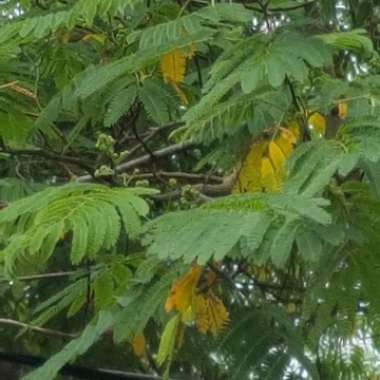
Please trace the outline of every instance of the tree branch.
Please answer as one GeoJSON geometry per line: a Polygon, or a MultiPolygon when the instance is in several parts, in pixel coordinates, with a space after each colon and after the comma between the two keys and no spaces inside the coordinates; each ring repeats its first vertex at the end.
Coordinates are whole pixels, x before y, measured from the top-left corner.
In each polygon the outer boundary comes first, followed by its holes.
{"type": "MultiPolygon", "coordinates": [[[[204,184],[206,183],[194,184],[192,187],[200,193],[200,199],[205,202],[212,200],[211,196],[222,196],[230,194],[237,177],[239,171],[234,171],[230,176],[224,177],[222,183],[218,184],[204,184]]],[[[182,191],[180,189],[170,192],[151,196],[154,200],[159,201],[164,201],[178,198],[182,195],[182,191]]]]}
{"type": "Polygon", "coordinates": [[[204,174],[197,174],[182,172],[172,172],[162,171],[158,171],[155,173],[143,173],[134,175],[130,180],[141,179],[147,179],[157,177],[161,177],[181,179],[188,180],[198,180],[196,181],[204,180],[205,182],[209,181],[221,184],[224,180],[224,178],[219,176],[210,175],[204,174]]]}
{"type": "Polygon", "coordinates": [[[66,339],[72,339],[78,337],[79,334],[77,334],[67,333],[56,330],[49,329],[31,325],[26,323],[10,319],[4,318],[0,318],[0,324],[8,325],[23,328],[25,328],[29,330],[47,335],[65,338],[66,339]]]}
{"type": "Polygon", "coordinates": [[[70,163],[80,167],[86,170],[87,172],[92,173],[93,169],[90,164],[77,157],[75,157],[53,153],[39,149],[16,149],[4,148],[0,153],[9,154],[9,155],[18,156],[26,155],[29,156],[37,156],[48,159],[54,161],[70,163]]]}
{"type": "MultiPolygon", "coordinates": [[[[61,374],[75,377],[76,379],[99,380],[159,380],[162,378],[154,376],[136,373],[105,369],[91,368],[75,365],[67,364],[58,372],[61,374]]],[[[43,365],[46,359],[44,358],[31,355],[27,355],[5,352],[0,352],[0,361],[4,361],[21,365],[36,367],[43,365]]]]}
{"type": "MultiPolygon", "coordinates": [[[[32,281],[36,280],[47,279],[63,277],[67,277],[79,273],[75,271],[69,271],[67,272],[56,272],[40,274],[25,276],[20,276],[16,278],[16,280],[21,281],[32,281]]],[[[13,280],[6,279],[1,279],[0,277],[0,283],[8,283],[13,280]]]]}
{"type": "Polygon", "coordinates": [[[271,12],[286,12],[295,10],[306,7],[316,2],[316,0],[313,0],[309,1],[297,4],[287,7],[268,7],[268,11],[271,12]]]}
{"type": "MultiPolygon", "coordinates": [[[[192,142],[184,142],[186,143],[175,144],[162,149],[157,150],[152,152],[156,158],[160,158],[168,156],[185,150],[196,146],[196,144],[192,142]]],[[[120,164],[115,167],[115,172],[118,173],[144,165],[148,163],[152,160],[152,156],[148,154],[126,162],[120,164]]],[[[77,177],[76,182],[86,182],[91,180],[93,176],[87,175],[77,177]]]]}
{"type": "MultiPolygon", "coordinates": [[[[270,14],[270,13],[285,12],[296,10],[302,8],[304,8],[316,2],[316,0],[312,0],[307,2],[297,4],[287,7],[268,7],[266,11],[270,14]]],[[[245,4],[245,7],[264,14],[264,11],[261,6],[260,8],[253,6],[250,4],[245,4]]]]}

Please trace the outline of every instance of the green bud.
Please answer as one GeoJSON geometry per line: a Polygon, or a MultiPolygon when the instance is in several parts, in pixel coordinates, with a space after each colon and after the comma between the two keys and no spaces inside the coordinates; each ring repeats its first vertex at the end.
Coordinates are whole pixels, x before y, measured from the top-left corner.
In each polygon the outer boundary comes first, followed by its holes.
{"type": "Polygon", "coordinates": [[[123,150],[125,151],[121,151],[119,154],[119,160],[125,158],[127,155],[128,157],[129,151],[127,150],[123,150]]]}
{"type": "Polygon", "coordinates": [[[170,178],[168,182],[169,187],[172,188],[176,188],[178,183],[176,179],[174,178],[170,178]]]}
{"type": "Polygon", "coordinates": [[[96,148],[105,153],[111,156],[113,154],[115,141],[112,136],[102,133],[98,135],[98,136],[96,144],[96,148]]]}
{"type": "Polygon", "coordinates": [[[95,177],[99,177],[110,176],[114,175],[115,173],[113,169],[106,165],[101,165],[95,172],[95,177]]]}

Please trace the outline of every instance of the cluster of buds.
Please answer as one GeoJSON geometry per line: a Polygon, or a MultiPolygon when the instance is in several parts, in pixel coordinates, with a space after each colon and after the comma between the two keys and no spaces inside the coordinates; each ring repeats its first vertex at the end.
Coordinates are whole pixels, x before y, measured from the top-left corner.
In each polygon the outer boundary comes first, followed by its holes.
{"type": "Polygon", "coordinates": [[[102,165],[94,172],[95,177],[107,177],[112,176],[116,173],[115,172],[112,168],[107,165],[102,165]]]}
{"type": "Polygon", "coordinates": [[[115,141],[112,136],[102,133],[100,135],[99,133],[97,140],[96,145],[95,145],[98,150],[102,152],[108,156],[112,156],[114,153],[114,149],[115,141]]]}
{"type": "Polygon", "coordinates": [[[198,200],[199,196],[199,191],[195,189],[190,185],[184,185],[186,186],[182,187],[181,194],[180,202],[185,205],[191,204],[192,203],[198,200]]]}
{"type": "Polygon", "coordinates": [[[123,159],[129,154],[128,150],[121,151],[120,153],[116,153],[115,150],[115,141],[113,137],[109,135],[102,133],[98,135],[98,136],[96,144],[96,148],[104,154],[114,162],[115,162],[119,161],[123,159]]]}

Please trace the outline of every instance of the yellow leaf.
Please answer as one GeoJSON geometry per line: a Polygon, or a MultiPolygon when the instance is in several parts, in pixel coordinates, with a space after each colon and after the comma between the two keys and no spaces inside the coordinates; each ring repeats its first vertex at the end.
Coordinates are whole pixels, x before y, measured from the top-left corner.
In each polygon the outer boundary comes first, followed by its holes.
{"type": "MultiPolygon", "coordinates": [[[[193,321],[194,317],[193,309],[192,305],[188,305],[190,306],[183,312],[181,312],[181,318],[182,322],[186,324],[190,324],[193,321]]],[[[192,303],[193,298],[192,296],[191,301],[192,303]]]]}
{"type": "Polygon", "coordinates": [[[185,314],[188,312],[188,308],[192,305],[192,298],[197,284],[203,268],[195,263],[188,272],[174,283],[171,289],[168,297],[165,304],[165,310],[169,312],[174,309],[178,311],[183,314],[185,314]]]}
{"type": "Polygon", "coordinates": [[[276,141],[271,141],[269,144],[268,150],[269,154],[269,157],[273,166],[276,171],[282,171],[283,169],[283,165],[286,158],[284,154],[278,145],[276,141]]]}
{"type": "Polygon", "coordinates": [[[268,142],[261,140],[252,144],[249,151],[242,164],[239,174],[238,179],[234,187],[233,192],[237,193],[249,191],[250,192],[261,191],[261,173],[262,157],[267,147],[268,142]]]}
{"type": "Polygon", "coordinates": [[[315,131],[319,134],[323,136],[325,135],[326,129],[326,120],[324,116],[318,112],[315,112],[311,114],[311,115],[308,119],[309,124],[312,128],[315,131]]]}
{"type": "Polygon", "coordinates": [[[263,188],[268,191],[275,191],[279,190],[280,185],[274,168],[269,158],[265,157],[262,159],[261,174],[261,183],[263,188]]]}
{"type": "Polygon", "coordinates": [[[133,350],[136,356],[141,358],[145,356],[145,352],[146,342],[145,337],[143,333],[138,333],[140,334],[135,335],[131,343],[133,350]]]}
{"type": "Polygon", "coordinates": [[[176,49],[162,56],[160,62],[161,71],[164,79],[167,82],[178,83],[183,81],[186,69],[186,56],[180,49],[176,49]]]}
{"type": "Polygon", "coordinates": [[[290,133],[286,136],[294,140],[292,142],[294,145],[300,137],[300,127],[299,123],[295,120],[291,120],[287,125],[287,129],[283,130],[285,129],[281,130],[286,133],[285,131],[289,131],[290,133]]]}
{"type": "Polygon", "coordinates": [[[182,104],[187,105],[188,105],[189,102],[185,93],[180,87],[177,83],[173,82],[172,81],[172,86],[173,86],[177,94],[180,99],[182,104]]]}
{"type": "Polygon", "coordinates": [[[187,59],[189,59],[193,58],[196,52],[196,46],[195,48],[194,44],[190,44],[192,45],[187,46],[183,51],[184,54],[187,59]]]}
{"type": "Polygon", "coordinates": [[[345,102],[339,102],[338,105],[338,117],[343,120],[344,119],[347,117],[348,113],[348,104],[345,102]]]}
{"type": "Polygon", "coordinates": [[[248,153],[242,163],[237,180],[233,188],[233,193],[264,191],[279,191],[285,176],[284,163],[287,157],[292,151],[297,140],[296,134],[299,135],[299,127],[297,122],[292,122],[288,124],[288,128],[280,128],[277,134],[272,141],[261,139],[252,144],[248,153]]]}
{"type": "Polygon", "coordinates": [[[274,141],[281,150],[284,156],[287,157],[292,151],[294,146],[295,140],[295,138],[293,134],[289,131],[284,129],[277,135],[274,141]]]}
{"type": "Polygon", "coordinates": [[[229,315],[221,299],[216,296],[210,292],[206,293],[203,293],[195,296],[194,300],[195,318],[195,322],[198,329],[201,333],[205,334],[208,332],[212,333],[215,336],[228,324],[229,320],[229,315]]]}
{"type": "Polygon", "coordinates": [[[103,45],[105,43],[106,39],[106,35],[101,33],[88,33],[81,39],[85,41],[90,40],[92,40],[91,39],[103,45]]]}

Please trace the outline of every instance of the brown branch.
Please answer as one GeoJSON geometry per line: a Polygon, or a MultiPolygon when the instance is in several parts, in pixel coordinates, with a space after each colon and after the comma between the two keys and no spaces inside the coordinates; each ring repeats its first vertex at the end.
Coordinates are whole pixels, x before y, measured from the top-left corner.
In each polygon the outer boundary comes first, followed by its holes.
{"type": "Polygon", "coordinates": [[[6,89],[15,85],[19,83],[19,81],[17,80],[10,82],[0,85],[0,90],[2,89],[6,89]]]}
{"type": "MultiPolygon", "coordinates": [[[[175,190],[170,192],[149,196],[155,201],[160,202],[169,201],[171,200],[180,198],[182,195],[182,191],[180,190],[175,190]]],[[[204,194],[200,193],[199,192],[198,199],[203,203],[205,203],[213,200],[213,198],[204,194]]]]}
{"type": "MultiPolygon", "coordinates": [[[[147,375],[138,373],[115,370],[111,369],[93,368],[85,367],[73,364],[65,364],[59,371],[60,374],[74,377],[76,379],[99,380],[159,380],[162,378],[152,375],[147,375]]],[[[34,367],[38,367],[44,364],[47,359],[42,357],[9,352],[0,352],[0,361],[4,361],[21,365],[25,365],[34,367]]]]}
{"type": "MultiPolygon", "coordinates": [[[[152,152],[155,158],[160,158],[172,155],[172,154],[180,152],[196,146],[193,142],[185,142],[183,143],[175,144],[152,152]]],[[[141,157],[120,164],[116,166],[115,171],[118,173],[131,169],[132,169],[145,164],[152,160],[152,155],[148,154],[141,157]]]]}
{"type": "Polygon", "coordinates": [[[200,184],[194,185],[194,188],[200,192],[206,195],[213,196],[220,196],[229,195],[231,192],[236,179],[237,174],[235,172],[233,175],[226,177],[225,178],[221,184],[214,185],[212,184],[200,184]]]}
{"type": "MultiPolygon", "coordinates": [[[[234,171],[230,176],[224,177],[222,183],[218,184],[208,184],[202,183],[191,186],[200,193],[200,201],[207,202],[213,199],[209,197],[218,196],[224,196],[230,194],[237,177],[239,171],[234,171]]],[[[170,192],[151,196],[154,200],[159,201],[164,201],[178,198],[182,195],[182,191],[180,189],[170,192]]]]}
{"type": "MultiPolygon", "coordinates": [[[[196,146],[196,144],[192,142],[184,142],[186,143],[175,144],[159,150],[153,151],[155,158],[160,158],[168,156],[188,149],[196,146]]],[[[116,173],[120,173],[146,164],[150,162],[152,158],[152,156],[148,154],[135,159],[127,161],[116,166],[115,171],[116,173]]],[[[92,176],[88,175],[84,175],[77,178],[77,182],[84,182],[91,181],[92,176]]]]}
{"type": "Polygon", "coordinates": [[[49,160],[60,162],[64,162],[68,163],[73,164],[86,170],[87,172],[92,173],[93,169],[90,164],[77,157],[68,156],[50,152],[39,149],[16,149],[4,148],[1,152],[7,154],[15,156],[20,156],[24,155],[29,156],[36,156],[48,159],[49,160]]]}
{"type": "MultiPolygon", "coordinates": [[[[67,272],[56,272],[40,274],[25,276],[20,276],[16,278],[16,280],[21,281],[30,281],[48,279],[54,278],[67,277],[79,273],[74,271],[69,271],[67,272]]],[[[8,283],[12,281],[12,279],[0,279],[0,283],[8,283]]]]}
{"type": "Polygon", "coordinates": [[[310,1],[301,3],[287,7],[268,7],[268,11],[271,12],[286,12],[295,10],[306,7],[316,2],[316,0],[312,0],[310,1]]]}
{"type": "Polygon", "coordinates": [[[79,334],[77,334],[67,333],[56,330],[49,329],[31,325],[26,323],[10,319],[4,318],[0,318],[0,324],[8,325],[23,328],[25,328],[29,330],[47,335],[66,338],[67,339],[71,339],[75,338],[79,336],[79,334]]]}
{"type": "MultiPolygon", "coordinates": [[[[301,3],[287,7],[268,7],[266,10],[267,14],[281,12],[286,12],[295,10],[306,7],[316,2],[316,0],[312,0],[307,2],[301,3]]],[[[245,7],[261,13],[265,13],[262,7],[256,7],[250,4],[245,4],[245,7]]]]}
{"type": "Polygon", "coordinates": [[[211,175],[203,174],[197,174],[182,172],[172,172],[162,171],[158,171],[155,173],[143,173],[134,175],[130,180],[141,179],[148,179],[156,177],[161,177],[181,179],[188,180],[196,180],[198,181],[203,180],[206,182],[210,181],[217,183],[223,183],[224,179],[223,177],[211,175]]]}
{"type": "Polygon", "coordinates": [[[139,133],[138,133],[136,125],[134,125],[136,124],[132,125],[132,130],[134,135],[136,139],[140,145],[145,151],[146,153],[150,155],[152,160],[155,160],[156,158],[154,154],[150,148],[147,144],[147,141],[153,137],[153,134],[144,139],[140,137],[139,133]]]}

